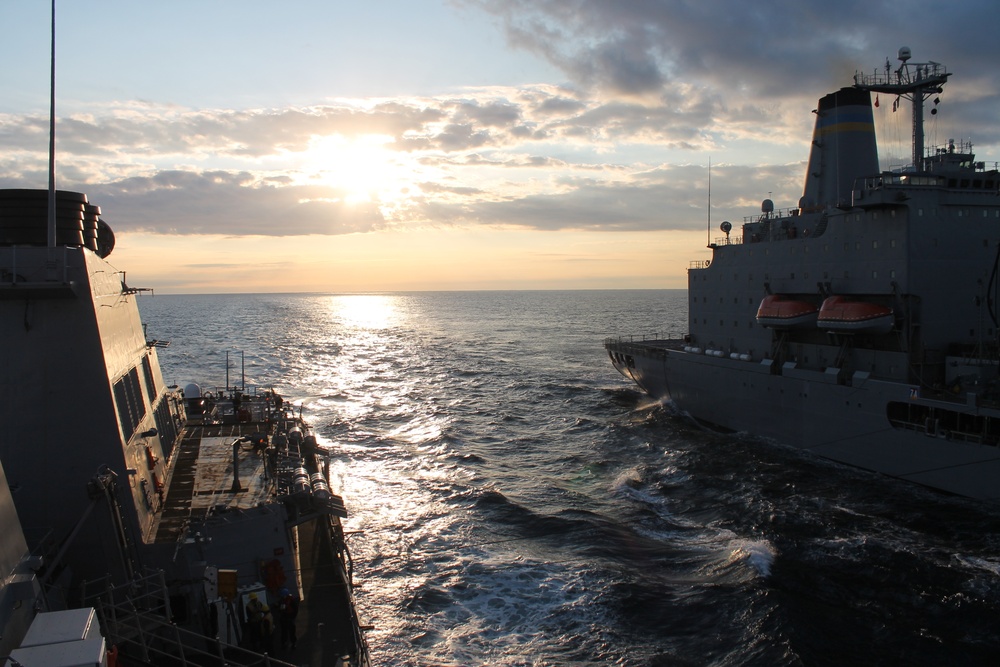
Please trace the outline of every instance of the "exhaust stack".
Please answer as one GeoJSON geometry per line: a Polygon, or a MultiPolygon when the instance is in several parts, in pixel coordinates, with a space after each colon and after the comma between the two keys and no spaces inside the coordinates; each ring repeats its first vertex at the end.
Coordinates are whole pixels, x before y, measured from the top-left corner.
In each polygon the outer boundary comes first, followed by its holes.
{"type": "Polygon", "coordinates": [[[821,98],[815,112],[817,116],[803,194],[799,204],[803,212],[819,211],[831,206],[850,206],[853,182],[857,177],[877,174],[879,170],[876,140],[870,94],[867,90],[855,88],[843,88],[821,98]]]}

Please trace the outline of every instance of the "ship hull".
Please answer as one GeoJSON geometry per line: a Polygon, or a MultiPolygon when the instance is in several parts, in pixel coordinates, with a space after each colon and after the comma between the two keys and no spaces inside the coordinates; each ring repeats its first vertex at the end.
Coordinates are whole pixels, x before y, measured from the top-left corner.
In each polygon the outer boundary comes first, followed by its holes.
{"type": "Polygon", "coordinates": [[[811,452],[818,456],[956,494],[984,500],[1000,500],[996,479],[1000,478],[1000,449],[981,434],[959,433],[942,426],[940,421],[892,419],[901,409],[938,410],[937,414],[957,415],[970,421],[1000,419],[1000,411],[976,405],[975,399],[945,401],[922,398],[914,385],[871,379],[863,374],[845,380],[837,371],[824,372],[786,367],[776,374],[769,361],[746,361],[685,351],[681,341],[630,342],[610,340],[605,343],[615,367],[655,399],[669,400],[688,417],[728,431],[745,432],[811,452]]]}

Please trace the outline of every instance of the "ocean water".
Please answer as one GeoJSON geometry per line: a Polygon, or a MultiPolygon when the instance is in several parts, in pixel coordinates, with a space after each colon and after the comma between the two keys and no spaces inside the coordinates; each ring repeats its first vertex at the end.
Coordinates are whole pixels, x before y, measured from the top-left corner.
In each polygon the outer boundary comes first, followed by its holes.
{"type": "Polygon", "coordinates": [[[360,613],[375,628],[368,634],[376,665],[472,665],[999,665],[1000,657],[1000,510],[817,459],[743,434],[721,435],[700,430],[666,405],[648,399],[613,369],[602,346],[604,336],[681,334],[685,331],[686,292],[685,291],[460,292],[339,295],[140,296],[148,337],[171,341],[159,354],[167,383],[221,385],[236,383],[273,386],[303,409],[336,460],[334,471],[351,515],[346,524],[355,563],[360,613]]]}

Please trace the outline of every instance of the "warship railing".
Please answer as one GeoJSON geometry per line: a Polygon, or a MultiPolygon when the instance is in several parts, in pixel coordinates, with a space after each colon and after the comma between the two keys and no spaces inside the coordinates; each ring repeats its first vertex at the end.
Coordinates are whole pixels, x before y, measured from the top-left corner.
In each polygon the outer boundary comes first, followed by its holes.
{"type": "Polygon", "coordinates": [[[84,604],[92,604],[96,610],[104,636],[110,646],[116,647],[119,656],[126,659],[124,664],[136,664],[136,660],[147,665],[171,664],[184,666],[214,664],[232,667],[295,667],[294,663],[287,662],[224,642],[220,639],[182,628],[170,620],[172,615],[169,598],[162,571],[157,571],[128,584],[112,587],[109,582],[90,582],[90,586],[103,584],[102,592],[91,596],[84,596],[84,604]]]}

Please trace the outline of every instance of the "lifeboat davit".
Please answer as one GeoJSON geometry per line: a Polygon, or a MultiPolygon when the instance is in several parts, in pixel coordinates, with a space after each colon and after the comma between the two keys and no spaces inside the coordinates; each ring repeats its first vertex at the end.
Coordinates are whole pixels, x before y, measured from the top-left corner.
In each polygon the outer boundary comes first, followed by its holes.
{"type": "Polygon", "coordinates": [[[894,313],[890,307],[867,302],[854,300],[841,296],[832,296],[825,299],[820,309],[817,322],[820,327],[830,331],[846,333],[888,333],[894,327],[894,313]]]}
{"type": "Polygon", "coordinates": [[[816,305],[808,301],[775,294],[764,297],[759,306],[755,320],[762,326],[777,329],[810,328],[816,325],[819,310],[816,305]]]}

